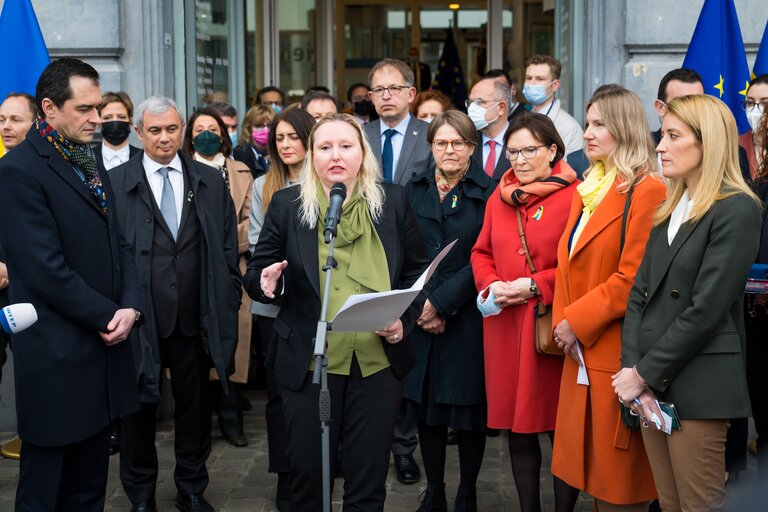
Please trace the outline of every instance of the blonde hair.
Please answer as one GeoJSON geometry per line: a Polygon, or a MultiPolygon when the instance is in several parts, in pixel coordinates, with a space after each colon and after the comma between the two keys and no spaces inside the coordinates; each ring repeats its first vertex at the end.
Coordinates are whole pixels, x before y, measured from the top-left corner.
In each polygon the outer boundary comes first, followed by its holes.
{"type": "Polygon", "coordinates": [[[587,111],[594,105],[598,111],[607,129],[617,142],[617,147],[608,157],[617,169],[620,183],[616,191],[626,194],[633,182],[638,182],[648,175],[658,175],[658,165],[647,119],[640,99],[634,92],[618,87],[614,89],[602,91],[592,97],[587,105],[587,111]]]}
{"type": "MultiPolygon", "coordinates": [[[[300,219],[303,224],[314,229],[320,214],[317,193],[318,180],[314,164],[313,153],[316,133],[320,126],[334,122],[345,122],[356,130],[363,153],[363,158],[357,178],[357,192],[361,200],[367,204],[372,220],[377,223],[381,216],[385,199],[385,193],[381,183],[381,173],[378,162],[364,134],[362,127],[351,115],[343,113],[334,113],[323,116],[315,125],[310,132],[306,157],[300,180],[300,219]]],[[[349,195],[353,191],[348,191],[349,195]]]]}
{"type": "MultiPolygon", "coordinates": [[[[738,134],[735,120],[729,108],[720,100],[708,95],[691,95],[677,98],[669,102],[667,115],[672,115],[691,129],[702,152],[701,173],[696,189],[695,199],[690,216],[690,221],[696,221],[703,217],[718,201],[739,193],[744,193],[760,204],[760,201],[744,181],[740,169],[738,157],[738,134]]],[[[658,225],[666,221],[671,215],[686,189],[686,185],[682,176],[669,179],[667,197],[657,210],[654,217],[654,225],[658,225]]]]}

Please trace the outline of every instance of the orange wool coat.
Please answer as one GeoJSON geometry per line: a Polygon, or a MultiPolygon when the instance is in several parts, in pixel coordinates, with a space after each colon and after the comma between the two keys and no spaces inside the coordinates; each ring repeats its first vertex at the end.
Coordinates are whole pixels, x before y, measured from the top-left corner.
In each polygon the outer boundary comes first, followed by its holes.
{"type": "Polygon", "coordinates": [[[568,222],[558,247],[558,260],[553,307],[553,327],[566,318],[582,345],[590,386],[576,384],[578,366],[572,358],[566,356],[561,382],[553,450],[552,473],[571,485],[585,491],[598,499],[615,504],[630,504],[655,499],[656,491],[640,433],[631,431],[622,425],[618,401],[611,385],[611,376],[621,368],[621,322],[625,314],[630,289],[643,256],[651,228],[654,212],[665,196],[665,185],[657,177],[647,177],[636,184],[627,218],[624,250],[620,256],[620,236],[626,195],[616,192],[617,181],[598,206],[569,256],[569,240],[582,212],[583,204],[579,193],[574,195],[568,222]]]}

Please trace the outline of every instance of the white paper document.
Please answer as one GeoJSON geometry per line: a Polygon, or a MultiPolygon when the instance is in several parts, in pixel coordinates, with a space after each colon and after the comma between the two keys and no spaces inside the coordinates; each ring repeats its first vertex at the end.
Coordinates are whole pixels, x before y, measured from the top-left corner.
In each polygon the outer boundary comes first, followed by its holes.
{"type": "Polygon", "coordinates": [[[577,384],[589,386],[589,381],[584,358],[581,346],[581,344],[576,340],[578,358],[581,363],[578,370],[577,379],[577,384]]]}
{"type": "Polygon", "coordinates": [[[371,332],[382,329],[401,317],[427,283],[439,264],[459,240],[455,240],[445,247],[409,289],[353,295],[348,298],[331,322],[331,332],[371,332]]]}

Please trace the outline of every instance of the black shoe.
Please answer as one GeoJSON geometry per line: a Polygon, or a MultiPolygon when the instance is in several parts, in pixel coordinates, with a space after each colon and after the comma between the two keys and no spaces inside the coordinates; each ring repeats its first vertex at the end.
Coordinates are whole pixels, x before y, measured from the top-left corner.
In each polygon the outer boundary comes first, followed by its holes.
{"type": "Polygon", "coordinates": [[[131,507],[130,512],[157,512],[157,506],[155,500],[149,500],[151,501],[141,502],[136,504],[131,507]]]}
{"type": "Polygon", "coordinates": [[[454,512],[477,512],[477,501],[475,488],[469,489],[459,486],[457,492],[454,504],[454,512]]]}
{"type": "Polygon", "coordinates": [[[449,429],[447,436],[446,444],[449,445],[457,445],[458,443],[458,431],[453,429],[449,429]]]}
{"type": "Polygon", "coordinates": [[[412,455],[404,454],[406,455],[395,455],[394,459],[397,476],[398,481],[404,484],[410,484],[417,483],[421,477],[421,472],[412,455]]]}
{"type": "Polygon", "coordinates": [[[424,490],[419,498],[420,505],[416,512],[447,512],[447,501],[445,491],[445,485],[444,483],[434,487],[429,486],[424,490]]]}
{"type": "Polygon", "coordinates": [[[248,447],[248,442],[247,438],[243,435],[235,436],[230,437],[224,436],[226,441],[233,446],[238,447],[248,447]]]}
{"type": "Polygon", "coordinates": [[[279,512],[289,512],[290,508],[289,495],[290,495],[289,474],[288,472],[279,472],[277,486],[275,503],[279,512]]]}
{"type": "Polygon", "coordinates": [[[243,397],[241,401],[241,411],[251,411],[252,409],[252,405],[249,399],[243,397]]]}
{"type": "Polygon", "coordinates": [[[176,508],[184,512],[215,512],[213,507],[209,504],[201,494],[184,494],[178,493],[176,500],[176,508]]]}
{"type": "Polygon", "coordinates": [[[119,430],[114,428],[110,434],[109,441],[109,454],[112,455],[119,453],[120,449],[120,445],[119,430]]]}

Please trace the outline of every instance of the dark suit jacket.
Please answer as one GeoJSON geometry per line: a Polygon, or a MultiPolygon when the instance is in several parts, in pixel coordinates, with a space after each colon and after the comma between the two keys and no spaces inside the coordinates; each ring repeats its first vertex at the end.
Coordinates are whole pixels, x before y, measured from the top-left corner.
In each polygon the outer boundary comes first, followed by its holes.
{"type": "Polygon", "coordinates": [[[261,165],[260,165],[253,152],[253,149],[249,146],[241,146],[234,147],[232,154],[232,158],[237,161],[244,163],[248,166],[254,179],[266,173],[268,169],[261,165]]]}
{"type": "MultiPolygon", "coordinates": [[[[245,289],[253,299],[263,302],[273,302],[261,293],[260,278],[262,269],[278,261],[287,260],[288,265],[283,274],[283,283],[278,285],[278,292],[285,290],[279,300],[282,308],[274,322],[273,338],[266,359],[267,367],[272,368],[278,382],[289,389],[299,390],[305,381],[314,348],[312,341],[316,331],[321,307],[321,293],[319,277],[317,226],[311,229],[300,223],[298,203],[300,187],[290,187],[277,192],[273,197],[259,238],[244,278],[245,289]]],[[[416,281],[427,265],[424,243],[414,214],[408,202],[403,187],[384,183],[386,198],[380,221],[374,224],[387,256],[392,289],[408,288],[416,281]]],[[[422,293],[402,316],[404,339],[395,345],[381,340],[395,375],[402,380],[414,364],[414,355],[408,339],[408,334],[421,313],[426,294],[422,293]]]]}
{"type": "MultiPolygon", "coordinates": [[[[505,146],[498,147],[497,145],[496,150],[501,152],[495,168],[493,178],[498,183],[505,172],[511,168],[511,165],[505,154],[505,146]]],[[[478,132],[478,138],[479,142],[476,146],[472,156],[472,160],[473,164],[479,167],[484,173],[483,158],[483,136],[482,132],[478,132]]]]}
{"type": "MultiPolygon", "coordinates": [[[[406,186],[412,178],[434,168],[434,162],[431,149],[426,137],[429,124],[411,115],[406,131],[394,176],[394,183],[406,186]]],[[[381,167],[382,165],[381,154],[382,150],[381,137],[381,120],[377,119],[364,125],[365,135],[381,167]]]]}
{"type": "Polygon", "coordinates": [[[675,404],[681,419],[716,419],[745,417],[751,415],[745,373],[745,342],[743,312],[743,297],[747,274],[758,250],[762,216],[758,204],[744,194],[738,194],[717,202],[707,214],[695,223],[683,223],[670,246],[667,237],[668,221],[653,228],[629,298],[623,331],[622,348],[622,367],[637,366],[637,371],[660,397],[675,404]]]}
{"type": "MultiPolygon", "coordinates": [[[[240,303],[240,274],[238,263],[237,221],[231,196],[220,173],[211,167],[193,160],[184,154],[178,153],[191,183],[191,193],[185,201],[194,201],[201,232],[200,277],[200,324],[204,347],[219,375],[231,375],[233,371],[233,358],[237,340],[237,314],[240,303]]],[[[142,401],[157,402],[160,398],[161,365],[154,308],[152,301],[151,265],[155,216],[152,209],[151,189],[146,181],[141,152],[125,163],[111,170],[109,174],[114,186],[118,218],[126,238],[132,244],[138,270],[138,280],[146,305],[146,320],[138,330],[134,344],[139,374],[139,389],[142,401]]],[[[222,385],[226,387],[226,379],[221,379],[222,385]]]]}
{"type": "Polygon", "coordinates": [[[578,150],[570,153],[566,156],[567,163],[576,171],[577,177],[579,180],[583,180],[584,172],[589,169],[590,163],[583,149],[578,150]]]}
{"type": "MultiPolygon", "coordinates": [[[[93,152],[96,159],[97,164],[100,170],[105,171],[104,162],[103,164],[102,144],[100,143],[92,147],[93,152]]],[[[129,144],[129,158],[131,158],[143,150],[139,148],[129,144]]]]}
{"type": "Polygon", "coordinates": [[[30,328],[13,336],[18,432],[24,441],[43,446],[60,446],[78,442],[94,435],[116,418],[134,412],[138,406],[131,346],[127,341],[108,348],[97,333],[105,330],[118,309],[130,307],[143,310],[133,257],[120,233],[110,181],[106,173],[99,173],[108,195],[109,213],[105,218],[94,198],[70,165],[33,128],[22,143],[0,161],[0,232],[12,281],[9,298],[12,303],[29,302],[35,306],[40,320],[30,328]]]}

